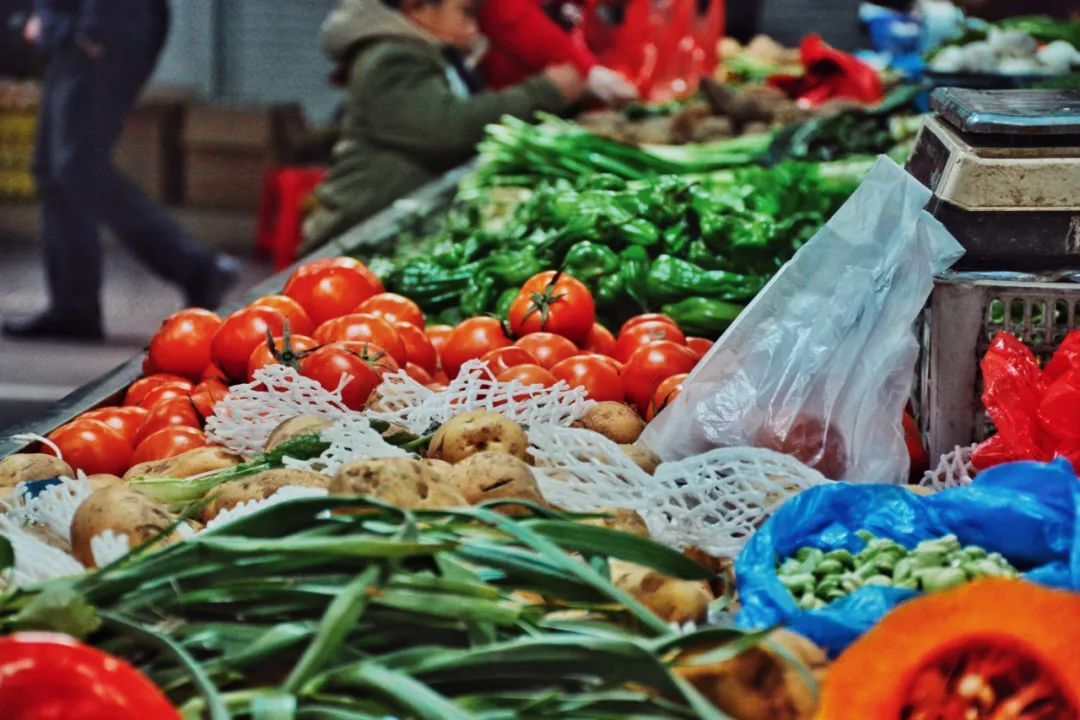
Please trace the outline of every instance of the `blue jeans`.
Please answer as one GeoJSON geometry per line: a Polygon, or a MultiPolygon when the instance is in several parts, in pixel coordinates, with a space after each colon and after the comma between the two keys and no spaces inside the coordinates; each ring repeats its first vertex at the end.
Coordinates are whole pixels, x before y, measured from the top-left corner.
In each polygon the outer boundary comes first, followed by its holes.
{"type": "Polygon", "coordinates": [[[158,275],[183,287],[198,284],[199,274],[213,259],[215,254],[199,245],[156,204],[115,169],[111,157],[122,130],[123,121],[152,72],[165,39],[168,22],[164,15],[149,22],[144,32],[110,38],[104,56],[93,60],[70,41],[54,48],[44,82],[34,167],[42,208],[42,237],[52,308],[81,317],[99,317],[102,276],[102,257],[99,228],[106,224],[119,240],[158,275]]]}

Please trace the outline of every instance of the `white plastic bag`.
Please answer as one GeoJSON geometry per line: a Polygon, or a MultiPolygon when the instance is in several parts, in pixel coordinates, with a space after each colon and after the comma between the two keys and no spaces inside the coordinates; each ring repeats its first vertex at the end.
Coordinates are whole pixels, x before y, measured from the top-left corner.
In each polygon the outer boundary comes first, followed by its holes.
{"type": "Polygon", "coordinates": [[[768,284],[687,378],[682,393],[648,427],[640,440],[666,460],[680,459],[720,447],[747,446],[772,448],[793,455],[832,479],[859,482],[898,482],[907,475],[908,461],[901,426],[901,414],[910,393],[918,347],[912,328],[932,289],[933,275],[954,263],[964,251],[943,226],[923,210],[932,193],[890,160],[882,156],[850,199],[768,284]]]}

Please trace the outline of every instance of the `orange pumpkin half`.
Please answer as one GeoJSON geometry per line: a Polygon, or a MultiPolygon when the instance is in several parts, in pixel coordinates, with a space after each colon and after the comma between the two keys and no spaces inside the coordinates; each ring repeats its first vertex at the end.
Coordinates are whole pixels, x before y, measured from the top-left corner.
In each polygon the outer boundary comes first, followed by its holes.
{"type": "Polygon", "coordinates": [[[953,590],[927,595],[902,604],[840,655],[830,669],[823,688],[818,720],[1080,720],[1080,594],[1055,590],[1019,580],[984,579],[953,590]]]}

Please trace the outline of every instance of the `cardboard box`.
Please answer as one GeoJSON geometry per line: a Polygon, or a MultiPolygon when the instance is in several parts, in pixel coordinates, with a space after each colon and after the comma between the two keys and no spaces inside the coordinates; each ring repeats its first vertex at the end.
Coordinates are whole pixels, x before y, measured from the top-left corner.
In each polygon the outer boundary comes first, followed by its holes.
{"type": "Polygon", "coordinates": [[[306,127],[300,107],[296,103],[262,108],[198,105],[190,107],[186,115],[183,134],[184,160],[184,200],[188,206],[205,208],[255,211],[258,207],[263,179],[267,170],[276,165],[289,163],[298,137],[306,127]]]}

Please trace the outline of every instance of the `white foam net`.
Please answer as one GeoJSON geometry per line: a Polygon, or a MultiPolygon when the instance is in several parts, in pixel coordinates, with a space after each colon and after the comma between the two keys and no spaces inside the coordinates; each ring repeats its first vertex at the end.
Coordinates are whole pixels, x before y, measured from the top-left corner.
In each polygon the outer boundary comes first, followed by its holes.
{"type": "Polygon", "coordinates": [[[112,563],[126,555],[130,551],[129,536],[124,533],[116,533],[111,529],[107,529],[93,537],[90,542],[91,553],[98,568],[103,567],[112,563]]]}
{"type": "Polygon", "coordinates": [[[318,417],[332,421],[352,413],[342,402],[340,390],[349,378],[343,375],[341,387],[332,392],[326,390],[314,380],[304,377],[288,366],[273,364],[256,371],[254,382],[233,386],[225,397],[216,404],[214,413],[206,422],[206,435],[212,441],[242,455],[253,456],[260,454],[271,432],[283,421],[298,416],[318,417]]]}
{"type": "Polygon", "coordinates": [[[414,433],[420,434],[458,414],[480,409],[498,412],[529,428],[545,425],[567,426],[582,416],[593,403],[588,399],[583,388],[572,388],[562,380],[548,388],[539,385],[527,386],[517,382],[498,382],[485,364],[478,360],[470,360],[463,365],[459,373],[443,391],[435,392],[425,388],[402,372],[387,375],[377,391],[378,399],[365,413],[370,417],[401,425],[414,433]]]}
{"type": "Polygon", "coordinates": [[[232,507],[222,510],[211,520],[205,525],[205,530],[211,530],[238,519],[245,517],[265,508],[295,499],[324,496],[328,495],[328,491],[322,488],[293,486],[286,486],[279,489],[268,497],[264,499],[255,499],[240,503],[232,507]]]}
{"type": "Polygon", "coordinates": [[[917,485],[937,491],[945,489],[970,485],[976,475],[976,471],[971,461],[972,455],[976,446],[963,447],[957,446],[952,452],[942,456],[936,468],[926,472],[917,485]]]}
{"type": "Polygon", "coordinates": [[[330,475],[335,474],[341,466],[354,460],[408,456],[408,452],[385,441],[381,434],[374,430],[366,417],[358,415],[341,418],[320,433],[320,438],[331,445],[317,457],[309,460],[301,460],[287,457],[283,459],[283,463],[287,468],[310,470],[330,475]]]}
{"type": "Polygon", "coordinates": [[[7,504],[7,515],[19,525],[37,525],[64,543],[69,543],[71,523],[78,507],[93,491],[84,473],[78,469],[76,478],[60,478],[60,482],[42,489],[35,497],[30,497],[25,485],[21,486],[13,500],[7,504]]]}
{"type": "Polygon", "coordinates": [[[661,464],[653,477],[655,489],[647,495],[646,504],[638,510],[645,520],[653,537],[659,541],[679,548],[698,547],[715,556],[736,555],[753,533],[778,507],[795,494],[813,486],[829,482],[824,476],[791,457],[774,451],[757,448],[718,448],[680,461],[661,464]]]}
{"type": "Polygon", "coordinates": [[[632,462],[616,444],[594,432],[578,429],[540,426],[530,429],[529,436],[537,480],[546,501],[568,510],[583,512],[616,507],[632,509],[642,515],[654,539],[677,548],[698,547],[716,556],[736,555],[754,531],[778,507],[797,492],[828,481],[821,474],[789,456],[759,448],[723,448],[675,462],[663,463],[651,477],[632,462]]]}
{"type": "Polygon", "coordinates": [[[547,501],[566,510],[584,512],[615,507],[638,509],[644,505],[646,495],[654,490],[652,478],[630,459],[622,449],[608,438],[590,430],[543,425],[529,428],[530,453],[534,460],[536,477],[542,493],[547,501]]]}
{"type": "Polygon", "coordinates": [[[4,576],[0,586],[7,584],[17,586],[51,580],[56,578],[79,574],[85,571],[85,567],[67,552],[46,541],[33,529],[23,525],[9,515],[0,515],[0,535],[11,543],[15,558],[14,566],[4,576]]]}

